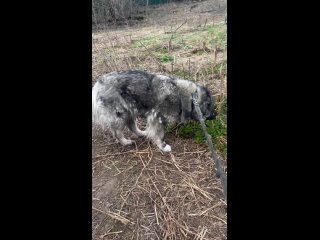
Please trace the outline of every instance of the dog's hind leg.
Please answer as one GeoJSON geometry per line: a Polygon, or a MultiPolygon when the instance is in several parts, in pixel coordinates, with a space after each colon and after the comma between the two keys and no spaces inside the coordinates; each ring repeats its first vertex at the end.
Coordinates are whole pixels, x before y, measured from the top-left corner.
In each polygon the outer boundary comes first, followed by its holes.
{"type": "Polygon", "coordinates": [[[126,125],[128,129],[132,132],[138,137],[143,137],[147,136],[147,132],[145,131],[140,130],[138,126],[137,125],[136,121],[137,111],[133,105],[130,105],[129,110],[130,108],[130,115],[129,113],[127,123],[126,125]]]}
{"type": "Polygon", "coordinates": [[[110,122],[110,129],[114,137],[123,145],[129,145],[133,143],[135,141],[128,139],[127,140],[124,136],[123,132],[125,128],[125,120],[120,118],[116,118],[111,124],[110,122]]]}
{"type": "Polygon", "coordinates": [[[151,113],[147,118],[147,130],[146,128],[147,137],[153,141],[159,148],[160,149],[165,152],[170,152],[171,150],[171,146],[165,143],[164,138],[164,126],[161,118],[153,109],[151,113]]]}
{"type": "Polygon", "coordinates": [[[147,132],[145,131],[140,130],[137,125],[135,119],[131,118],[128,124],[128,126],[129,130],[133,132],[133,133],[139,137],[142,137],[147,136],[147,132]]]}
{"type": "Polygon", "coordinates": [[[117,130],[112,130],[112,133],[115,138],[123,145],[130,145],[135,141],[128,139],[125,138],[123,133],[122,130],[116,129],[117,130]]]}

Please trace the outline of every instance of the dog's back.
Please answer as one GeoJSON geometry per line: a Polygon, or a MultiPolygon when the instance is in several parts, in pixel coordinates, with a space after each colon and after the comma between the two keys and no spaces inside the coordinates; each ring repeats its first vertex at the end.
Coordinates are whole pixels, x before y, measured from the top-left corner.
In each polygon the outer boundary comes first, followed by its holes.
{"type": "Polygon", "coordinates": [[[114,102],[110,100],[114,98],[118,100],[117,104],[121,103],[122,107],[129,110],[129,103],[143,116],[149,111],[154,108],[162,108],[166,107],[169,111],[173,106],[173,104],[180,102],[176,95],[178,88],[174,80],[174,79],[165,76],[152,74],[137,70],[128,70],[130,71],[114,72],[104,75],[98,79],[93,89],[93,101],[92,105],[93,109],[97,109],[97,107],[114,107],[114,102]],[[164,103],[169,105],[165,107],[164,103]]]}

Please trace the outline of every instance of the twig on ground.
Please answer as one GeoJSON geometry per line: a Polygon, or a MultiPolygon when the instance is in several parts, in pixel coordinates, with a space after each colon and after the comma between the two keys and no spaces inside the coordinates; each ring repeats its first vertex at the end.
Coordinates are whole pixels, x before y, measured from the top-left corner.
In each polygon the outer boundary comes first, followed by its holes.
{"type": "Polygon", "coordinates": [[[134,222],[133,222],[126,218],[116,213],[110,212],[111,211],[107,212],[103,211],[94,207],[92,207],[92,209],[100,212],[106,215],[107,215],[112,218],[117,220],[126,225],[129,223],[133,224],[134,226],[134,222]]]}

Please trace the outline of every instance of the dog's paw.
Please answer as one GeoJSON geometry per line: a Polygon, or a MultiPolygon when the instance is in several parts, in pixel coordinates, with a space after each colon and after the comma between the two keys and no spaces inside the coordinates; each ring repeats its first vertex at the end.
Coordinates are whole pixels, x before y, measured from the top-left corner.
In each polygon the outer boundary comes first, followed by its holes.
{"type": "Polygon", "coordinates": [[[166,143],[165,147],[162,147],[161,150],[165,152],[170,152],[171,150],[171,146],[167,144],[166,143]]]}
{"type": "Polygon", "coordinates": [[[122,145],[132,145],[135,141],[134,140],[126,139],[121,141],[122,145]]]}

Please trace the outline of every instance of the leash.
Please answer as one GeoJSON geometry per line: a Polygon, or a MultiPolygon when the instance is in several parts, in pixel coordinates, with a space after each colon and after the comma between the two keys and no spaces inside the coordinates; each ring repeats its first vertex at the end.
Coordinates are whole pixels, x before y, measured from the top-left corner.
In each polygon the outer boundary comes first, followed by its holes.
{"type": "Polygon", "coordinates": [[[227,201],[227,177],[222,169],[221,165],[221,161],[213,145],[211,136],[208,133],[203,116],[198,103],[197,101],[198,97],[197,92],[193,92],[195,93],[192,93],[192,100],[197,114],[203,131],[205,135],[208,145],[212,153],[212,158],[215,162],[216,172],[216,176],[219,180],[220,179],[223,190],[225,200],[227,201]]]}

